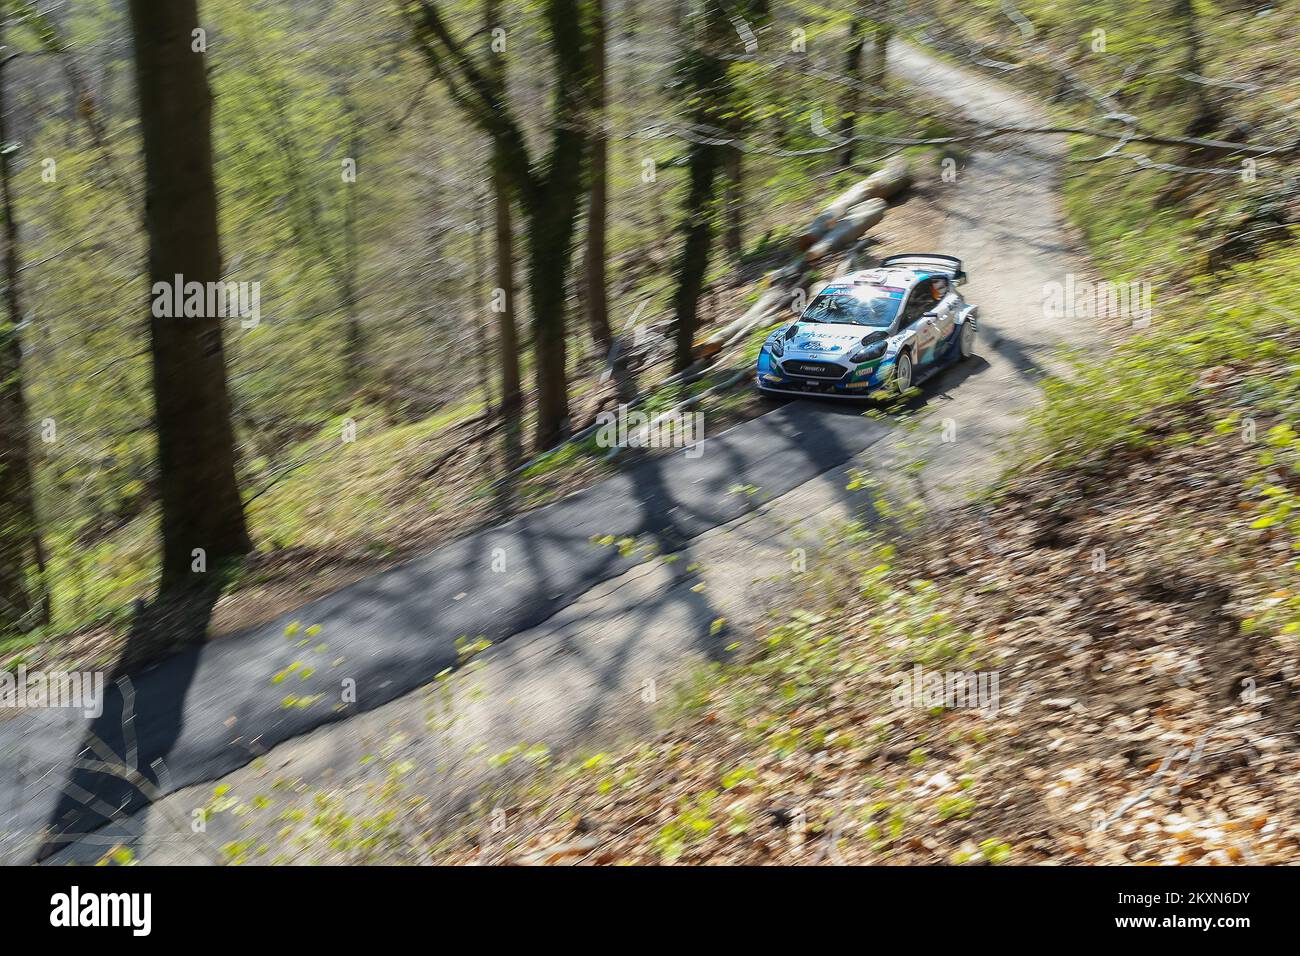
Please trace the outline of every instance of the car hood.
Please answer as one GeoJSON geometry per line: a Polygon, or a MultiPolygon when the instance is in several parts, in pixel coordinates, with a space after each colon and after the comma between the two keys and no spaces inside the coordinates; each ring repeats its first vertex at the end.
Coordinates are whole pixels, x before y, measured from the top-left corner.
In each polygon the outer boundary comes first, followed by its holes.
{"type": "Polygon", "coordinates": [[[855,351],[864,337],[877,330],[866,325],[819,323],[797,323],[784,333],[786,337],[784,345],[785,355],[806,358],[817,358],[833,360],[855,351]]]}

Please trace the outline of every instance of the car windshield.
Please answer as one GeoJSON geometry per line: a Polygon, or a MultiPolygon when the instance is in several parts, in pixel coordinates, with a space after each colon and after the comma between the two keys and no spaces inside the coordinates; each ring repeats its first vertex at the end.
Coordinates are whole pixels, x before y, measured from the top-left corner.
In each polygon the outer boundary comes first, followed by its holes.
{"type": "Polygon", "coordinates": [[[879,288],[868,286],[859,286],[854,288],[840,287],[825,290],[813,300],[801,317],[801,321],[862,325],[874,328],[886,328],[890,326],[903,300],[879,288]]]}

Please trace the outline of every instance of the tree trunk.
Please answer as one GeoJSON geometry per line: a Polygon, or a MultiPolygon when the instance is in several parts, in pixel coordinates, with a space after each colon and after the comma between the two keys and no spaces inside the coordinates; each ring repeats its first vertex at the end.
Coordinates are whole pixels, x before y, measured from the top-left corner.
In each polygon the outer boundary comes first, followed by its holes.
{"type": "MultiPolygon", "coordinates": [[[[1206,85],[1187,81],[1187,87],[1190,91],[1192,113],[1183,131],[1184,135],[1194,137],[1205,137],[1217,127],[1220,120],[1218,112],[1206,85]]],[[[1174,15],[1183,33],[1184,49],[1183,71],[1189,74],[1199,76],[1202,69],[1200,58],[1197,22],[1193,0],[1174,0],[1174,15]]],[[[1194,157],[1197,151],[1189,150],[1189,156],[1194,157]]]]}
{"type": "MultiPolygon", "coordinates": [[[[43,547],[36,510],[27,407],[24,392],[20,325],[22,316],[19,282],[20,260],[19,238],[12,192],[6,93],[5,61],[0,61],[0,199],[3,215],[3,264],[5,315],[0,321],[0,633],[21,633],[50,620],[50,599],[45,575],[43,547]]],[[[9,57],[8,48],[3,45],[3,24],[0,24],[0,57],[9,57]]]]}
{"type": "Polygon", "coordinates": [[[526,194],[530,270],[529,286],[537,383],[537,413],[535,443],[537,451],[548,449],[568,437],[570,425],[567,392],[566,292],[583,184],[583,163],[589,140],[584,121],[585,99],[590,87],[590,63],[586,40],[590,30],[583,18],[584,5],[572,0],[553,0],[547,11],[554,54],[555,74],[552,143],[542,177],[533,172],[526,194]]]}
{"type": "Polygon", "coordinates": [[[591,42],[591,60],[592,66],[590,108],[592,131],[589,146],[589,173],[587,237],[584,259],[584,290],[586,311],[592,339],[607,359],[612,353],[613,341],[609,326],[607,293],[605,278],[607,174],[607,138],[603,125],[607,119],[605,111],[605,16],[603,0],[591,0],[592,21],[591,42]]]}
{"type": "Polygon", "coordinates": [[[876,4],[875,18],[872,30],[872,44],[871,66],[867,80],[875,88],[884,88],[887,78],[887,68],[888,46],[894,31],[893,25],[889,20],[889,5],[887,1],[876,4]]]}
{"type": "MultiPolygon", "coordinates": [[[[218,317],[166,318],[151,315],[150,328],[161,513],[162,564],[159,598],[165,602],[221,582],[211,575],[251,550],[236,478],[236,459],[220,321],[218,317]],[[207,573],[197,571],[196,550],[202,549],[207,573]]],[[[130,0],[146,182],[145,223],[148,236],[151,289],[158,283],[219,281],[222,271],[211,141],[211,101],[204,55],[191,51],[192,33],[199,25],[196,0],[130,0]]]]}
{"type": "Polygon", "coordinates": [[[348,118],[350,130],[350,157],[357,166],[358,175],[353,181],[345,182],[343,245],[340,282],[341,302],[344,311],[345,327],[345,339],[343,360],[345,389],[351,397],[362,385],[365,360],[365,341],[359,309],[358,280],[359,251],[357,234],[359,198],[358,194],[362,145],[360,116],[348,90],[344,85],[342,92],[345,114],[348,118]]]}
{"type": "MultiPolygon", "coordinates": [[[[499,157],[494,156],[493,176],[496,286],[501,292],[501,309],[498,313],[498,354],[501,378],[501,411],[507,431],[517,428],[521,420],[523,401],[519,358],[520,348],[515,312],[516,296],[512,202],[512,194],[499,157]]],[[[494,146],[494,153],[502,147],[494,146]]]]}
{"type": "Polygon", "coordinates": [[[862,18],[855,16],[850,25],[849,32],[849,44],[846,55],[845,66],[845,75],[852,82],[846,87],[841,109],[842,115],[838,134],[847,141],[843,147],[840,157],[840,168],[846,168],[852,165],[854,157],[856,144],[852,139],[856,132],[857,113],[861,103],[861,93],[855,84],[860,80],[865,40],[865,30],[862,18]]]}
{"type": "Polygon", "coordinates": [[[484,413],[489,416],[492,411],[492,390],[489,343],[488,338],[488,314],[484,294],[487,276],[486,259],[483,247],[483,240],[486,229],[486,196],[480,193],[476,196],[472,238],[473,280],[473,312],[475,332],[478,344],[479,375],[482,392],[484,413]]]}
{"type": "Polygon", "coordinates": [[[744,237],[744,176],[743,153],[738,147],[727,147],[723,154],[725,220],[724,245],[728,255],[734,263],[739,263],[743,255],[744,237]]]}
{"type": "Polygon", "coordinates": [[[587,4],[578,0],[547,0],[544,10],[551,41],[554,81],[552,87],[551,146],[543,163],[533,163],[522,128],[512,115],[507,90],[455,40],[436,2],[426,2],[411,11],[412,27],[436,77],[446,81],[467,117],[492,137],[511,189],[525,211],[528,239],[529,285],[538,398],[535,438],[538,451],[550,448],[566,437],[569,427],[566,356],[566,281],[571,263],[575,226],[583,191],[583,167],[588,140],[584,119],[590,87],[587,4]]]}
{"type": "Polygon", "coordinates": [[[535,448],[538,452],[551,448],[567,437],[569,430],[569,411],[567,399],[566,280],[573,242],[573,219],[548,215],[544,207],[529,214],[529,289],[532,312],[533,342],[537,399],[537,417],[535,433],[535,448]]]}
{"type": "Polygon", "coordinates": [[[604,0],[592,0],[591,71],[592,94],[590,99],[592,132],[589,147],[589,174],[587,236],[584,259],[584,287],[585,307],[592,339],[613,374],[619,401],[629,402],[635,393],[629,376],[623,351],[612,332],[609,320],[606,273],[607,195],[608,186],[607,169],[608,140],[604,124],[608,121],[606,78],[606,40],[604,0]]]}
{"type": "Polygon", "coordinates": [[[674,296],[675,334],[675,371],[683,371],[693,363],[693,344],[698,322],[698,303],[708,265],[712,235],[711,225],[714,185],[719,146],[695,143],[691,145],[689,163],[690,184],[683,227],[684,241],[676,267],[677,287],[674,296]]]}
{"type": "MultiPolygon", "coordinates": [[[[715,180],[724,147],[707,142],[695,141],[689,147],[687,161],[689,184],[682,225],[683,242],[674,270],[678,281],[674,294],[674,367],[682,372],[693,363],[693,344],[698,322],[698,303],[707,270],[713,231],[712,220],[715,213],[715,180]]],[[[698,128],[721,128],[727,120],[732,97],[727,75],[727,62],[719,55],[730,28],[730,21],[719,0],[705,0],[699,12],[697,40],[684,61],[686,97],[696,104],[692,114],[693,124],[698,128]]]]}
{"type": "MultiPolygon", "coordinates": [[[[521,424],[523,403],[520,367],[520,346],[515,312],[516,302],[512,193],[504,151],[506,147],[495,137],[492,142],[492,186],[494,201],[495,283],[501,299],[493,304],[498,316],[498,358],[501,381],[501,412],[507,437],[516,435],[521,424]]],[[[507,84],[505,55],[493,52],[489,46],[488,59],[492,79],[503,91],[507,84]]],[[[484,0],[484,29],[490,38],[492,30],[503,25],[499,22],[499,0],[484,0]]]]}

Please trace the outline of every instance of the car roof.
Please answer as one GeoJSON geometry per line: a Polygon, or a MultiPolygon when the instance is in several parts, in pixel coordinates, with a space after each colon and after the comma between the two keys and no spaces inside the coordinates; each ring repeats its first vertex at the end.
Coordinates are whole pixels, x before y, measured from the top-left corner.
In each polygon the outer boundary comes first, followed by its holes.
{"type": "Polygon", "coordinates": [[[907,268],[891,267],[860,270],[835,278],[825,285],[821,291],[838,286],[868,285],[898,291],[908,292],[918,282],[929,277],[932,272],[907,268]]]}

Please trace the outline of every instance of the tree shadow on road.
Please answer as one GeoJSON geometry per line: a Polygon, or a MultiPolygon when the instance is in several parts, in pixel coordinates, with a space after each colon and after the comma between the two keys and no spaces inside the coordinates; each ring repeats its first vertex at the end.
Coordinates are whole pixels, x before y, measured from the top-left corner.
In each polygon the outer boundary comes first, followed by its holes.
{"type": "Polygon", "coordinates": [[[102,712],[91,724],[73,756],[67,777],[58,787],[58,797],[35,854],[37,862],[48,857],[68,843],[121,821],[150,800],[144,790],[167,785],[165,759],[184,731],[184,704],[200,660],[201,647],[211,615],[222,589],[219,578],[211,584],[170,600],[140,609],[122,655],[110,673],[105,686],[102,712]],[[147,713],[136,712],[137,687],[147,702],[147,713]],[[143,673],[143,666],[156,662],[143,673]]]}

